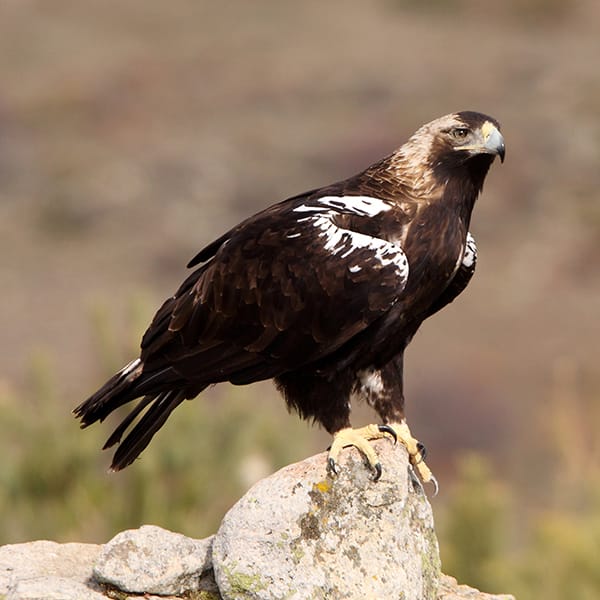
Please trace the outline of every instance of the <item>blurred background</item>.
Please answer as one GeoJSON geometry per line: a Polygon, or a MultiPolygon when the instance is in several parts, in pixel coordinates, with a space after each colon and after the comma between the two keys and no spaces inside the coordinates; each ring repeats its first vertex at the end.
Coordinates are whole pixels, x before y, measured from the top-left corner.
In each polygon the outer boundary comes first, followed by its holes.
{"type": "MultiPolygon", "coordinates": [[[[110,455],[99,450],[117,420],[80,432],[69,411],[137,353],[138,342],[153,313],[186,275],[185,264],[202,246],[246,216],[282,198],[352,175],[399,145],[423,123],[454,110],[471,109],[491,114],[503,124],[508,160],[493,167],[471,224],[479,249],[478,271],[465,295],[423,326],[406,355],[407,407],[412,430],[429,448],[429,463],[442,485],[433,501],[445,572],[490,592],[512,592],[522,599],[600,598],[600,376],[598,365],[600,331],[600,4],[594,0],[509,0],[487,4],[476,0],[270,1],[127,0],[79,1],[6,0],[0,7],[0,521],[0,544],[39,539],[104,542],[121,529],[152,523],[198,537],[214,532],[223,514],[253,482],[284,465],[325,449],[329,437],[289,414],[270,383],[243,388],[220,385],[178,409],[139,460],[123,473],[107,474],[110,455]]],[[[374,418],[361,408],[353,421],[358,425],[374,418]]]]}

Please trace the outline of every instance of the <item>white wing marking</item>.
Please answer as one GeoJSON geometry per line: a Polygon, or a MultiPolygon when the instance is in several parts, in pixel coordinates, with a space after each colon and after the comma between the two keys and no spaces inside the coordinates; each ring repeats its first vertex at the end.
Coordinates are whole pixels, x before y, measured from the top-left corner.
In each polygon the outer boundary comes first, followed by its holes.
{"type": "Polygon", "coordinates": [[[473,237],[470,232],[467,235],[465,248],[464,255],[462,259],[462,266],[469,268],[473,267],[477,259],[477,249],[475,241],[473,237]]]}
{"type": "Polygon", "coordinates": [[[366,216],[373,217],[380,213],[391,209],[391,205],[384,201],[378,198],[366,196],[326,196],[312,200],[315,204],[304,204],[295,208],[293,212],[321,212],[326,207],[353,214],[360,216],[366,216]]]}
{"type": "MultiPolygon", "coordinates": [[[[323,249],[345,260],[358,250],[366,250],[371,252],[372,257],[380,263],[382,268],[392,264],[396,269],[397,275],[404,284],[408,277],[409,267],[407,258],[400,245],[383,239],[371,236],[337,226],[334,221],[335,216],[343,212],[366,217],[373,217],[392,208],[390,204],[380,199],[366,196],[326,196],[309,201],[293,209],[296,213],[313,213],[298,219],[298,222],[311,222],[313,226],[320,230],[319,236],[324,238],[323,249]]],[[[348,269],[353,273],[360,271],[362,267],[356,263],[348,269]]]]}

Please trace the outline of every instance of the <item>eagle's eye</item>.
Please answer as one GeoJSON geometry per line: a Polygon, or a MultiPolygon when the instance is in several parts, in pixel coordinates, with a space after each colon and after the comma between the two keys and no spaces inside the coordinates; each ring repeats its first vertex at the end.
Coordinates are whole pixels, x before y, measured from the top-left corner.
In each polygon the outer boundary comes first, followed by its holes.
{"type": "Polygon", "coordinates": [[[456,127],[458,128],[454,128],[451,132],[451,136],[458,141],[464,141],[468,136],[470,132],[471,131],[467,128],[463,127],[456,127]]]}

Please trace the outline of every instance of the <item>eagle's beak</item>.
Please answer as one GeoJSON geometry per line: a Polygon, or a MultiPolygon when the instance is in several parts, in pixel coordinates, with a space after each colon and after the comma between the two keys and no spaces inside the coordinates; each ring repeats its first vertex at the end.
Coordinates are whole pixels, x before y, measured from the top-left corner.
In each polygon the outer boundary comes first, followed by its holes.
{"type": "Polygon", "coordinates": [[[505,146],[504,139],[497,127],[493,123],[486,121],[481,127],[477,133],[477,143],[454,147],[457,150],[468,150],[472,155],[481,154],[486,154],[499,155],[501,162],[504,162],[505,154],[505,146]]]}
{"type": "Polygon", "coordinates": [[[500,158],[501,162],[504,162],[505,154],[505,146],[504,139],[497,127],[488,121],[482,126],[481,131],[483,139],[483,151],[492,154],[497,154],[500,158]]]}

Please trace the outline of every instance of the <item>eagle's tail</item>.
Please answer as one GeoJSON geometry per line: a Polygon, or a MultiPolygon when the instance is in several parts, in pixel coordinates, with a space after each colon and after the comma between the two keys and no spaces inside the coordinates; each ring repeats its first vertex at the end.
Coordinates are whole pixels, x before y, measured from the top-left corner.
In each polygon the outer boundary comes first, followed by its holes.
{"type": "Polygon", "coordinates": [[[186,389],[168,383],[169,370],[151,373],[144,372],[142,361],[138,358],[127,365],[106,382],[96,393],[74,409],[73,414],[80,419],[82,429],[98,421],[103,421],[108,415],[121,406],[139,397],[143,396],[139,402],[115,429],[104,445],[103,450],[119,444],[110,468],[115,471],[123,469],[134,461],[150,442],[153,436],[165,422],[171,413],[186,397],[186,389]],[[123,434],[142,413],[147,410],[122,441],[123,434]]]}
{"type": "Polygon", "coordinates": [[[80,419],[82,429],[98,421],[102,421],[117,408],[141,395],[135,394],[135,390],[138,386],[143,373],[143,364],[139,358],[128,364],[107,381],[99,390],[73,410],[74,415],[80,419]]]}
{"type": "Polygon", "coordinates": [[[185,392],[181,390],[175,390],[145,396],[125,418],[111,435],[103,447],[104,450],[118,443],[120,443],[113,457],[110,469],[116,471],[123,469],[132,463],[148,445],[156,432],[161,428],[171,413],[185,398],[185,392]],[[148,405],[149,408],[123,440],[121,438],[126,429],[148,405]]]}

